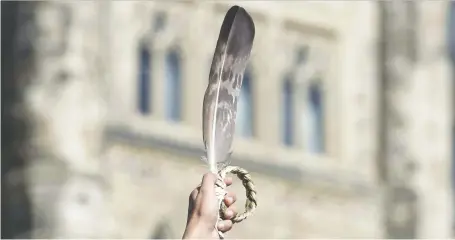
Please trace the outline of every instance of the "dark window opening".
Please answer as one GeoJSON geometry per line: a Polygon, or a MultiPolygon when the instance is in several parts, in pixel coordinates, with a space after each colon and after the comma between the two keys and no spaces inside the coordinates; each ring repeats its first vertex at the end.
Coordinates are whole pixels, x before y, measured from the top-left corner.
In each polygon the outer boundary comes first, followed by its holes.
{"type": "Polygon", "coordinates": [[[177,121],[181,120],[181,94],[182,96],[181,87],[181,59],[178,51],[172,50],[167,53],[166,59],[165,70],[165,100],[166,106],[165,113],[166,119],[173,121],[177,121]]]}
{"type": "Polygon", "coordinates": [[[139,69],[139,82],[138,86],[139,96],[138,100],[139,110],[142,114],[147,114],[151,112],[151,103],[150,99],[151,83],[150,84],[151,78],[151,55],[149,49],[143,45],[140,49],[139,56],[140,60],[139,69]]]}
{"type": "Polygon", "coordinates": [[[293,86],[292,79],[288,76],[283,83],[282,96],[283,97],[282,102],[283,105],[282,108],[283,111],[282,116],[283,117],[282,122],[283,141],[285,145],[290,146],[294,145],[294,135],[293,122],[295,117],[294,113],[293,86]]]}

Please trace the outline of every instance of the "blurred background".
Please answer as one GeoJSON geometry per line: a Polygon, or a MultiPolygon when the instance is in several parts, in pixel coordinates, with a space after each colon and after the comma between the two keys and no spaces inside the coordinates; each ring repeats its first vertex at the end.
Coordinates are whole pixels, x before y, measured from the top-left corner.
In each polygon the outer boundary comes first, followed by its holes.
{"type": "MultiPolygon", "coordinates": [[[[207,168],[200,158],[203,154],[202,135],[202,103],[214,50],[223,18],[228,9],[235,4],[242,6],[251,14],[256,26],[256,35],[250,61],[243,80],[232,162],[250,171],[258,191],[258,207],[254,215],[232,229],[227,238],[454,238],[453,162],[454,158],[454,118],[455,4],[448,1],[117,1],[51,1],[47,2],[1,1],[2,93],[2,238],[180,238],[185,226],[189,193],[198,185],[207,168]]],[[[237,209],[243,210],[244,190],[240,180],[235,179],[232,188],[238,195],[237,209]]]]}

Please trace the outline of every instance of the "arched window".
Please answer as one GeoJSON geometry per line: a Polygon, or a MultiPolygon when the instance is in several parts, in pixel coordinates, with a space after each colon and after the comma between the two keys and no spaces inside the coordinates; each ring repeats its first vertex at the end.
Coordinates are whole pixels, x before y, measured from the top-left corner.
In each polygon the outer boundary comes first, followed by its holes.
{"type": "Polygon", "coordinates": [[[139,63],[138,86],[138,105],[139,111],[143,114],[147,114],[151,112],[151,103],[150,99],[151,99],[150,95],[151,89],[151,54],[148,46],[141,44],[139,51],[139,63]]]}
{"type": "Polygon", "coordinates": [[[312,81],[308,88],[306,113],[303,113],[307,116],[303,119],[307,119],[304,130],[305,131],[306,145],[306,150],[312,153],[322,153],[324,150],[324,132],[323,99],[323,95],[322,86],[320,81],[312,81]]]}
{"type": "Polygon", "coordinates": [[[181,118],[181,60],[180,55],[178,51],[173,49],[167,53],[165,61],[165,116],[167,120],[175,121],[179,121],[181,118]]]}
{"type": "Polygon", "coordinates": [[[245,137],[253,137],[253,109],[252,88],[251,84],[252,78],[251,72],[248,68],[244,74],[240,95],[237,108],[236,131],[240,136],[245,137]]]}
{"type": "Polygon", "coordinates": [[[283,83],[282,94],[282,123],[283,143],[288,146],[292,146],[294,143],[294,129],[293,125],[294,119],[294,110],[293,89],[293,85],[292,78],[287,75],[283,83]]]}

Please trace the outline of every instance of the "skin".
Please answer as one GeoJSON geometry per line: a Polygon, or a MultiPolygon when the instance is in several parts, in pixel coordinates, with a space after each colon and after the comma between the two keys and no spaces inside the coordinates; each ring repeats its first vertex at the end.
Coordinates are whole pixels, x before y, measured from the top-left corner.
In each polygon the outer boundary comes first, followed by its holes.
{"type": "MultiPolygon", "coordinates": [[[[217,179],[216,175],[212,173],[206,173],[203,177],[201,185],[192,191],[189,198],[189,205],[187,223],[183,238],[184,239],[195,239],[199,238],[210,239],[220,239],[215,228],[218,220],[218,201],[215,192],[215,183],[217,179]]],[[[233,224],[231,220],[237,213],[233,205],[236,200],[236,196],[233,192],[228,192],[224,199],[224,203],[226,204],[227,208],[224,215],[223,220],[218,223],[217,228],[223,233],[231,230],[233,224]]],[[[232,185],[232,178],[226,177],[224,180],[227,186],[232,185]]]]}

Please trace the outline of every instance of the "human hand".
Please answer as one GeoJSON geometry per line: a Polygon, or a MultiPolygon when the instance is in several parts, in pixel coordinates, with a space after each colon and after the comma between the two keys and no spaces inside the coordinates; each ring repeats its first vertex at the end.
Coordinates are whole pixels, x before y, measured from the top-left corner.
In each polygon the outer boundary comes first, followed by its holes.
{"type": "MultiPolygon", "coordinates": [[[[218,230],[224,233],[228,231],[232,228],[233,224],[231,220],[237,213],[233,204],[236,200],[236,195],[229,191],[224,198],[224,202],[227,207],[222,220],[217,224],[219,211],[218,200],[215,193],[215,184],[218,177],[212,173],[208,173],[203,176],[201,186],[193,190],[190,195],[187,223],[183,239],[204,238],[219,239],[218,230]]],[[[224,181],[228,187],[232,183],[232,178],[226,177],[224,181]]]]}

